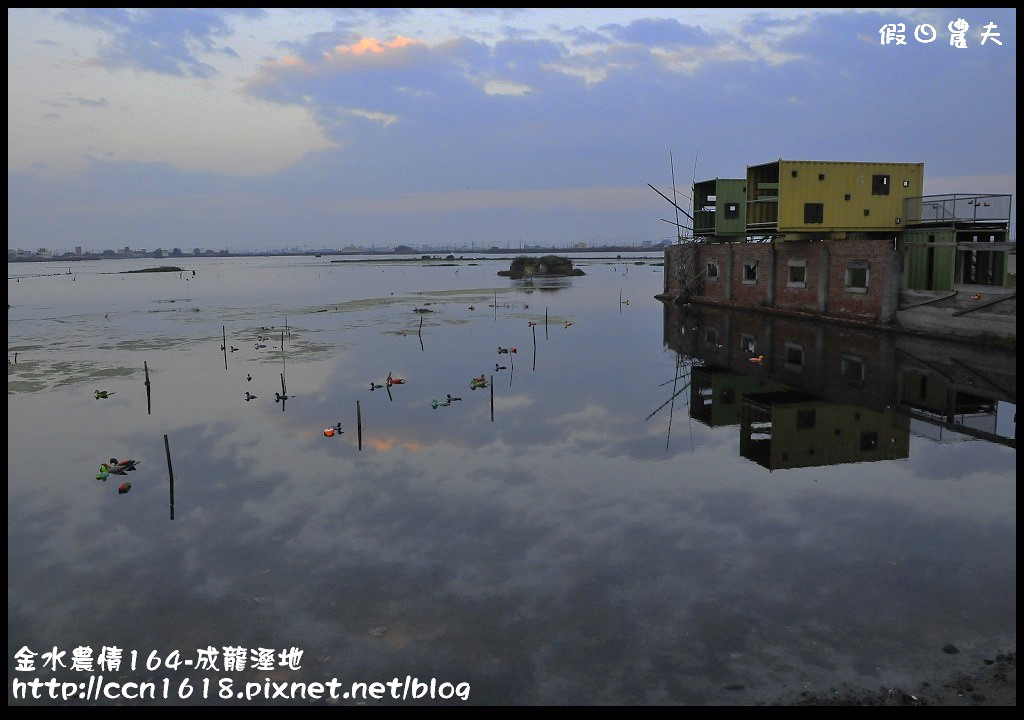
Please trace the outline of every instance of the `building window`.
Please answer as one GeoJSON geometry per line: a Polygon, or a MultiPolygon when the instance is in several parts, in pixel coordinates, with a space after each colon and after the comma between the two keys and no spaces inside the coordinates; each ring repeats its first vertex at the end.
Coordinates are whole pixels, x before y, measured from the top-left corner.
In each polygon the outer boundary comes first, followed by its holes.
{"type": "Polygon", "coordinates": [[[825,174],[823,173],[821,173],[818,175],[819,181],[824,181],[825,179],[825,174]]]}
{"type": "Polygon", "coordinates": [[[743,333],[740,336],[740,345],[742,353],[753,357],[757,351],[757,340],[755,335],[743,333]]]}
{"type": "Polygon", "coordinates": [[[910,184],[909,180],[904,180],[903,183],[903,187],[907,188],[910,184]]]}
{"type": "Polygon", "coordinates": [[[812,409],[797,410],[796,425],[797,429],[814,429],[816,422],[816,411],[812,409]]]}
{"type": "Polygon", "coordinates": [[[718,343],[718,333],[717,328],[713,327],[705,327],[705,341],[710,344],[715,345],[718,343]]]}
{"type": "Polygon", "coordinates": [[[845,194],[844,198],[846,202],[851,200],[851,194],[845,194]]]}
{"type": "Polygon", "coordinates": [[[794,369],[799,370],[803,368],[804,353],[804,349],[802,345],[793,343],[786,343],[785,348],[785,364],[788,369],[794,369]]]}
{"type": "Polygon", "coordinates": [[[788,274],[787,287],[792,288],[806,288],[806,260],[790,260],[788,263],[788,274]]]}
{"type": "Polygon", "coordinates": [[[792,170],[791,173],[791,177],[796,178],[798,175],[797,170],[792,170]]]}
{"type": "Polygon", "coordinates": [[[867,208],[865,208],[863,212],[863,215],[866,217],[870,215],[870,210],[867,208]]]}
{"type": "Polygon", "coordinates": [[[712,259],[707,261],[706,270],[706,274],[708,282],[717,282],[719,277],[719,263],[718,259],[712,259]]]}
{"type": "Polygon", "coordinates": [[[865,365],[864,358],[852,355],[844,354],[841,357],[841,375],[847,382],[850,386],[862,386],[865,378],[865,365]]]}
{"type": "Polygon", "coordinates": [[[823,223],[823,203],[805,203],[804,210],[804,224],[815,223],[823,223]]]}
{"type": "Polygon", "coordinates": [[[725,219],[737,219],[739,216],[739,207],[737,203],[727,203],[725,209],[725,219]]]}
{"type": "Polygon", "coordinates": [[[855,260],[853,261],[848,261],[846,265],[844,287],[845,292],[862,293],[866,293],[868,288],[869,278],[869,263],[865,260],[855,260]]]}
{"type": "Polygon", "coordinates": [[[861,451],[868,451],[877,450],[878,446],[878,432],[863,432],[861,435],[861,451]]]}
{"type": "Polygon", "coordinates": [[[720,403],[724,405],[730,405],[735,403],[735,388],[723,388],[720,392],[720,403]]]}
{"type": "Polygon", "coordinates": [[[742,284],[756,284],[757,280],[757,260],[748,260],[743,263],[743,275],[742,284]]]}
{"type": "Polygon", "coordinates": [[[872,176],[872,195],[889,195],[889,186],[890,176],[888,175],[877,174],[872,176]]]}

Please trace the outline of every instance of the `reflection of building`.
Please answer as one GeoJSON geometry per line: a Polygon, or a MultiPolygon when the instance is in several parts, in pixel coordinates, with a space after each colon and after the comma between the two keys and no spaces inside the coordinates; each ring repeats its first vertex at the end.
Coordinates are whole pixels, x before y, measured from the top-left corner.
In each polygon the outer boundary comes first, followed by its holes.
{"type": "Polygon", "coordinates": [[[690,392],[690,417],[712,427],[737,424],[740,420],[741,404],[744,397],[752,394],[784,389],[784,386],[764,378],[743,375],[727,369],[717,368],[713,366],[702,366],[692,368],[690,392]]]}
{"type": "Polygon", "coordinates": [[[756,393],[743,397],[740,430],[740,454],[769,469],[805,467],[908,458],[910,418],[890,410],[878,412],[847,404],[834,403],[797,392],[786,391],[773,393],[756,393]]]}
{"type": "Polygon", "coordinates": [[[999,404],[1011,403],[1015,412],[1016,358],[1012,351],[905,335],[753,312],[693,305],[686,307],[665,303],[665,344],[688,359],[690,417],[710,426],[739,425],[741,455],[771,469],[816,466],[908,457],[912,423],[936,431],[915,433],[934,439],[944,431],[1015,447],[1015,415],[1012,438],[996,433],[999,404]]]}
{"type": "Polygon", "coordinates": [[[1012,195],[922,195],[924,166],[920,164],[781,160],[747,168],[745,177],[694,182],[693,239],[666,248],[663,300],[753,309],[942,335],[996,341],[1015,337],[1015,243],[1008,241],[1012,195]]]}

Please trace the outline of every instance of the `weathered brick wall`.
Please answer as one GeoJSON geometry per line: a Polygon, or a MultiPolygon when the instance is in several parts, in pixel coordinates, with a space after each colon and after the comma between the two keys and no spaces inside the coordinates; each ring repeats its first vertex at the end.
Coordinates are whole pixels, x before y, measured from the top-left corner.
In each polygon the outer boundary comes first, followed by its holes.
{"type": "Polygon", "coordinates": [[[880,321],[885,287],[885,260],[890,251],[890,242],[883,240],[842,240],[829,243],[830,260],[829,265],[829,288],[827,302],[827,311],[829,315],[848,317],[861,320],[880,321]],[[869,277],[867,293],[851,292],[845,289],[846,271],[848,261],[868,261],[869,277]]]}
{"type": "Polygon", "coordinates": [[[818,294],[823,275],[821,266],[823,243],[819,241],[788,241],[775,244],[777,269],[775,280],[775,289],[774,308],[816,312],[818,308],[818,294]],[[789,287],[790,269],[789,264],[792,261],[805,263],[805,287],[789,287]]]}
{"type": "Polygon", "coordinates": [[[769,268],[771,257],[772,247],[771,243],[734,243],[733,249],[731,286],[733,303],[749,307],[762,307],[766,305],[770,285],[769,268]],[[753,282],[744,282],[744,267],[747,262],[757,262],[757,279],[753,282]]]}
{"type": "MultiPolygon", "coordinates": [[[[833,241],[792,241],[771,243],[710,243],[697,245],[696,269],[702,279],[699,297],[703,302],[755,309],[772,308],[820,315],[822,284],[827,274],[827,287],[825,317],[883,323],[883,301],[885,297],[886,262],[891,252],[890,241],[874,239],[845,239],[833,241]],[[866,292],[849,291],[846,287],[847,265],[854,261],[867,263],[869,277],[866,292]],[[791,260],[805,262],[805,287],[789,287],[789,264],[791,260]],[[752,261],[757,262],[757,279],[752,282],[744,282],[744,265],[752,261]],[[719,269],[717,281],[705,276],[708,261],[717,260],[719,269]],[[827,267],[822,267],[823,259],[827,261],[827,267]]],[[[694,246],[672,246],[666,249],[666,294],[674,298],[682,292],[684,281],[680,266],[687,261],[694,246]]]]}
{"type": "Polygon", "coordinates": [[[728,279],[729,275],[727,271],[730,245],[721,243],[701,245],[698,255],[698,267],[704,278],[703,291],[702,296],[714,301],[725,302],[727,295],[728,279]],[[717,281],[707,277],[706,273],[708,262],[717,261],[719,272],[717,281]]]}

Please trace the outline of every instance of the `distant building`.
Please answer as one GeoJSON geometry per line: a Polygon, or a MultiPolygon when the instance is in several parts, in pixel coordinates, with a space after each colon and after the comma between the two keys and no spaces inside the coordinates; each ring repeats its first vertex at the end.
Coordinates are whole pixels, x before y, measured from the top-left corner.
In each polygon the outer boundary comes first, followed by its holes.
{"type": "Polygon", "coordinates": [[[1015,339],[1015,243],[1008,242],[1012,195],[922,195],[924,167],[921,163],[836,162],[780,161],[747,167],[745,178],[704,180],[693,184],[693,236],[666,248],[663,300],[711,304],[796,314],[956,336],[1015,339]]]}

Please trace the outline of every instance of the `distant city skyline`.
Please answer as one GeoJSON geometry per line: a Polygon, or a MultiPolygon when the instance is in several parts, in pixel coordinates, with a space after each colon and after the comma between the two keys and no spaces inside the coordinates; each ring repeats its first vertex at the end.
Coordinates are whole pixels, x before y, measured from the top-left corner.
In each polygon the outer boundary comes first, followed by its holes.
{"type": "Polygon", "coordinates": [[[202,247],[240,252],[245,248],[380,246],[500,247],[673,241],[675,212],[662,193],[688,207],[692,181],[743,176],[747,167],[780,159],[925,163],[924,193],[1016,193],[1016,9],[1008,8],[817,9],[813,8],[418,8],[192,8],[8,8],[8,244],[10,248],[202,247]]]}
{"type": "Polygon", "coordinates": [[[393,253],[466,253],[509,252],[516,251],[531,252],[555,249],[560,250],[599,251],[603,249],[619,250],[623,248],[634,248],[639,251],[648,250],[662,251],[666,242],[635,241],[631,243],[603,244],[580,242],[574,244],[559,246],[527,245],[485,246],[477,247],[474,243],[467,246],[397,245],[382,245],[334,247],[314,247],[309,245],[259,248],[247,246],[239,249],[186,248],[109,248],[98,250],[79,247],[70,250],[42,248],[31,250],[20,248],[8,249],[9,260],[30,259],[73,259],[103,257],[186,257],[229,255],[308,254],[322,253],[327,254],[393,253]]]}

